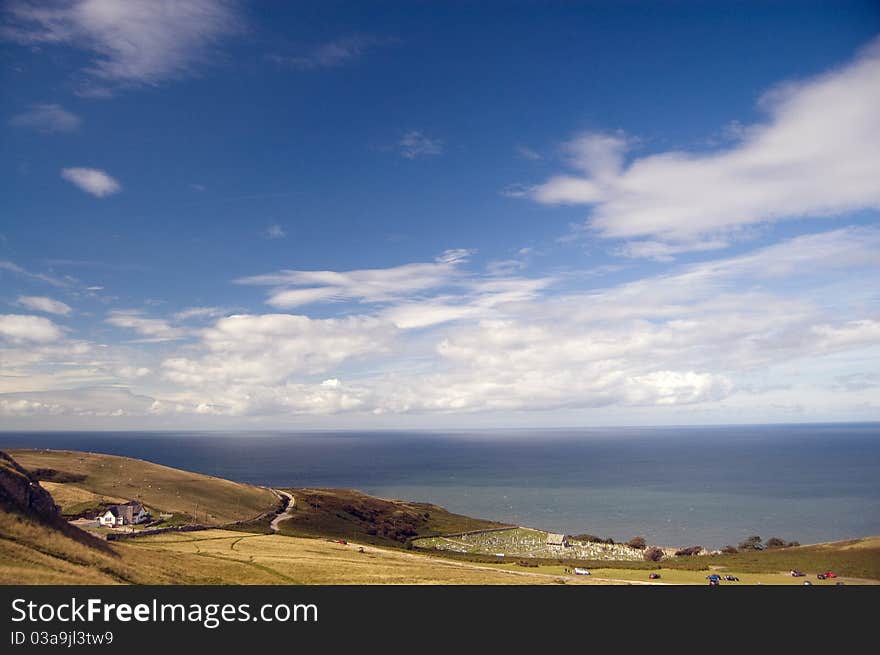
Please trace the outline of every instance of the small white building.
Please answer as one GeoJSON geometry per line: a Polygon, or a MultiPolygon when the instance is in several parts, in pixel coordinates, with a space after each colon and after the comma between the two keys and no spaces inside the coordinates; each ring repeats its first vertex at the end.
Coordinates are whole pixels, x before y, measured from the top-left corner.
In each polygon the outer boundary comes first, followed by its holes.
{"type": "Polygon", "coordinates": [[[568,540],[564,534],[552,533],[548,533],[546,538],[546,542],[547,546],[560,549],[564,548],[568,546],[568,540]]]}
{"type": "Polygon", "coordinates": [[[144,507],[140,502],[134,501],[129,501],[128,503],[112,506],[103,514],[98,517],[98,521],[100,525],[108,527],[115,527],[142,523],[148,520],[149,516],[144,507]]]}

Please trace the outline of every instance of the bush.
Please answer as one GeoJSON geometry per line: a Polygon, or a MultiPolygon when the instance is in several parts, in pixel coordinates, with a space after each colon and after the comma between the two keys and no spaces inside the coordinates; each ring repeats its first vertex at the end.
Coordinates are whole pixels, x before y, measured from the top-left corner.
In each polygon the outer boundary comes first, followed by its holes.
{"type": "Polygon", "coordinates": [[[702,546],[691,546],[680,549],[674,553],[676,557],[687,556],[694,556],[699,554],[703,550],[702,546]]]}
{"type": "Polygon", "coordinates": [[[723,548],[722,548],[721,552],[724,554],[735,554],[738,552],[737,548],[731,545],[728,545],[723,548]]]}
{"type": "Polygon", "coordinates": [[[628,546],[635,549],[643,550],[648,547],[645,538],[641,536],[636,536],[629,540],[626,544],[628,546]]]}
{"type": "Polygon", "coordinates": [[[664,556],[664,552],[659,548],[655,547],[651,547],[645,551],[644,556],[645,561],[657,562],[661,560],[664,556]]]}
{"type": "Polygon", "coordinates": [[[777,537],[772,537],[766,541],[765,545],[767,549],[783,548],[787,545],[785,541],[777,537]]]}

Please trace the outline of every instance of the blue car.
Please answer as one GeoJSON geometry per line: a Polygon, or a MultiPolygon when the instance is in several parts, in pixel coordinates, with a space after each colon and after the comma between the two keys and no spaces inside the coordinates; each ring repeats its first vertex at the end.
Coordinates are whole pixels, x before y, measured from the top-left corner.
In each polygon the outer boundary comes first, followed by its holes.
{"type": "Polygon", "coordinates": [[[716,586],[720,584],[721,577],[719,575],[715,574],[710,574],[712,575],[708,575],[706,579],[709,581],[709,585],[714,586],[716,586]]]}

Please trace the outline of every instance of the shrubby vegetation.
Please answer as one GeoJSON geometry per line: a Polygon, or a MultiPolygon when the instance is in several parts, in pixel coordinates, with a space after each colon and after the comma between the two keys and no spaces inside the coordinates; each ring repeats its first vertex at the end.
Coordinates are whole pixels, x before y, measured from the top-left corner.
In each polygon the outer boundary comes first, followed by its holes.
{"type": "Polygon", "coordinates": [[[588,533],[581,534],[572,536],[573,540],[591,543],[614,544],[615,542],[613,538],[609,537],[602,538],[588,533]]]}
{"type": "Polygon", "coordinates": [[[645,550],[644,557],[645,561],[656,562],[660,561],[664,556],[664,551],[656,547],[652,547],[645,550]]]}
{"type": "Polygon", "coordinates": [[[676,551],[675,554],[676,557],[689,556],[694,556],[699,554],[703,550],[703,546],[695,545],[682,548],[676,551]]]}
{"type": "Polygon", "coordinates": [[[647,548],[647,543],[644,537],[640,536],[636,536],[629,540],[626,545],[634,549],[643,550],[647,548]]]}

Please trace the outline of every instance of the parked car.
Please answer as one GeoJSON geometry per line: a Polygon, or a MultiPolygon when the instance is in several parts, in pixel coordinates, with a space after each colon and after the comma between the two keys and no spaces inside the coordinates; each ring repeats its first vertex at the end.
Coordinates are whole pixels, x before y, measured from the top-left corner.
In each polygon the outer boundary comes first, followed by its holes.
{"type": "Polygon", "coordinates": [[[738,582],[739,578],[735,576],[731,575],[726,575],[725,574],[724,579],[728,581],[733,581],[738,582]]]}
{"type": "Polygon", "coordinates": [[[709,585],[714,586],[716,586],[720,584],[721,577],[719,575],[715,574],[711,574],[705,577],[709,581],[709,585]]]}
{"type": "Polygon", "coordinates": [[[837,578],[838,576],[834,572],[828,571],[824,573],[825,578],[831,579],[832,578],[837,578]]]}
{"type": "Polygon", "coordinates": [[[654,579],[660,579],[661,577],[662,576],[658,573],[650,573],[648,577],[653,580],[654,579]]]}
{"type": "Polygon", "coordinates": [[[798,570],[791,570],[790,575],[793,577],[804,577],[807,575],[803,572],[798,570]]]}
{"type": "Polygon", "coordinates": [[[817,574],[817,579],[821,580],[825,580],[826,579],[826,575],[824,573],[821,573],[817,574]]]}
{"type": "Polygon", "coordinates": [[[806,585],[811,586],[812,584],[813,583],[808,580],[805,580],[803,584],[806,585]]]}

